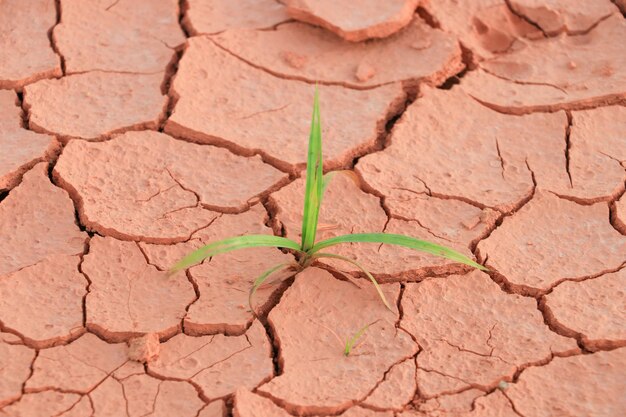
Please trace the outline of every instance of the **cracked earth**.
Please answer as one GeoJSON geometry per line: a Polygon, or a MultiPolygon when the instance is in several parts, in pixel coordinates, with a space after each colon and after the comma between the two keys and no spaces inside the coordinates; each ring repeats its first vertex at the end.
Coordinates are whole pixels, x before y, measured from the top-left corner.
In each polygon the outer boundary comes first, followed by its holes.
{"type": "Polygon", "coordinates": [[[626,3],[622,0],[406,0],[353,2],[322,0],[137,0],[5,0],[0,2],[0,416],[44,417],[141,416],[222,417],[344,416],[349,417],[620,417],[626,415],[626,59],[626,3]],[[359,261],[376,276],[395,311],[386,310],[361,273],[334,261],[321,262],[295,275],[283,275],[256,293],[257,318],[248,306],[248,291],[257,275],[272,265],[295,260],[291,253],[265,248],[223,254],[171,277],[165,271],[186,253],[212,241],[235,235],[264,233],[299,239],[310,112],[315,82],[320,90],[326,171],[340,171],[329,185],[320,215],[319,239],[357,232],[390,232],[410,235],[449,246],[489,267],[488,274],[428,255],[385,245],[350,244],[336,247],[336,253],[359,261]],[[343,355],[344,341],[367,323],[373,323],[348,358],[343,355]]]}

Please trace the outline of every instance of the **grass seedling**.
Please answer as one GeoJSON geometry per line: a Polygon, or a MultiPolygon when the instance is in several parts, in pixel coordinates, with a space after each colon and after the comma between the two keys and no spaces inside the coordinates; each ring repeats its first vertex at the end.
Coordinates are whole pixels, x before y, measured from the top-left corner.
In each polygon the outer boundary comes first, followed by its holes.
{"type": "Polygon", "coordinates": [[[272,247],[289,249],[298,253],[298,262],[277,265],[264,272],[254,282],[249,294],[249,298],[251,309],[253,294],[274,273],[292,268],[298,271],[310,266],[316,259],[327,258],[340,260],[351,264],[363,272],[372,283],[381,299],[388,309],[392,309],[375,278],[356,261],[342,256],[321,251],[338,244],[359,242],[396,245],[432,254],[483,270],[486,268],[452,249],[430,242],[399,234],[377,233],[360,233],[343,235],[316,242],[319,212],[324,192],[332,177],[333,171],[323,176],[322,142],[318,92],[316,88],[314,99],[313,111],[309,142],[306,172],[306,182],[301,239],[299,243],[289,238],[267,235],[249,235],[233,237],[211,243],[191,253],[182,259],[171,268],[170,273],[174,273],[194,265],[208,258],[235,250],[257,247],[272,247]]]}
{"type": "Polygon", "coordinates": [[[344,350],[344,354],[346,357],[349,356],[356,343],[371,326],[379,321],[380,320],[377,320],[364,326],[355,333],[352,337],[347,340],[345,346],[344,350]]]}

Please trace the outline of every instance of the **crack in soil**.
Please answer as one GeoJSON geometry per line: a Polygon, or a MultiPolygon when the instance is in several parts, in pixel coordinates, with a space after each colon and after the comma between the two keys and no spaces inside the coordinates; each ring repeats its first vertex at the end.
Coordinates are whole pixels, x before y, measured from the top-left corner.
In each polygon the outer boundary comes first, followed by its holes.
{"type": "Polygon", "coordinates": [[[528,17],[514,9],[514,8],[511,3],[510,0],[504,0],[504,2],[507,7],[512,14],[523,20],[536,29],[540,32],[541,32],[544,38],[548,38],[549,37],[547,33],[539,26],[539,24],[532,20],[528,17]]]}
{"type": "Polygon", "coordinates": [[[88,284],[85,287],[85,293],[82,299],[83,321],[83,326],[86,330],[87,324],[87,307],[86,305],[87,297],[90,293],[90,289],[92,284],[91,280],[87,274],[82,268],[85,257],[90,251],[90,242],[91,236],[85,241],[85,248],[83,252],[80,256],[80,260],[77,267],[80,274],[84,277],[88,284]]]}
{"type": "MultiPolygon", "coordinates": [[[[620,340],[605,339],[597,340],[593,339],[588,341],[585,340],[586,336],[583,332],[576,331],[568,327],[561,323],[549,307],[546,296],[554,289],[556,285],[547,292],[537,298],[537,307],[544,318],[544,322],[551,331],[562,336],[575,339],[579,347],[583,353],[591,353],[599,351],[605,351],[612,350],[626,346],[626,340],[620,340]]],[[[626,268],[626,262],[614,271],[607,271],[599,275],[587,279],[591,279],[598,278],[606,274],[614,273],[626,268]]],[[[583,279],[581,280],[572,282],[579,282],[587,280],[583,279]]]]}
{"type": "Polygon", "coordinates": [[[62,76],[66,75],[66,71],[65,58],[61,53],[56,44],[54,37],[54,31],[55,27],[61,23],[62,17],[62,11],[61,0],[54,0],[54,3],[56,15],[56,20],[54,24],[48,31],[48,36],[51,48],[54,52],[59,57],[62,74],[62,76]]]}
{"type": "Polygon", "coordinates": [[[495,139],[495,144],[497,153],[501,168],[501,175],[504,180],[505,178],[505,163],[503,158],[501,152],[498,139],[496,137],[495,139]]]}
{"type": "Polygon", "coordinates": [[[566,144],[565,148],[566,170],[569,179],[570,187],[573,188],[573,182],[572,177],[570,171],[570,160],[571,138],[571,131],[573,124],[573,120],[572,115],[570,111],[566,111],[566,113],[568,124],[566,128],[565,142],[566,144]]]}

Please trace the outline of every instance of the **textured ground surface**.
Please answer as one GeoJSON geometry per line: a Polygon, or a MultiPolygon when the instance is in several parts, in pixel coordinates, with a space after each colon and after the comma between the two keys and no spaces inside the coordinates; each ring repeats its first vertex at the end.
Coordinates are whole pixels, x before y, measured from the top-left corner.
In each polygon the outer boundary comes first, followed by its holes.
{"type": "Polygon", "coordinates": [[[0,2],[0,417],[68,416],[286,417],[296,415],[363,417],[621,417],[626,415],[626,145],[626,6],[622,0],[434,0],[354,1],[262,0],[5,0],[0,2]],[[368,281],[342,262],[325,262],[261,288],[256,295],[257,320],[248,307],[247,293],[256,275],[273,265],[293,261],[294,255],[270,248],[222,255],[171,277],[165,271],[185,253],[217,239],[248,233],[300,237],[304,161],[315,81],[320,86],[326,170],[342,170],[329,185],[320,216],[320,237],[368,231],[403,233],[450,246],[490,267],[487,274],[451,262],[385,245],[352,244],[336,248],[336,253],[356,259],[376,274],[395,311],[385,309],[368,281]],[[344,341],[367,323],[373,323],[349,357],[343,355],[344,341]]]}

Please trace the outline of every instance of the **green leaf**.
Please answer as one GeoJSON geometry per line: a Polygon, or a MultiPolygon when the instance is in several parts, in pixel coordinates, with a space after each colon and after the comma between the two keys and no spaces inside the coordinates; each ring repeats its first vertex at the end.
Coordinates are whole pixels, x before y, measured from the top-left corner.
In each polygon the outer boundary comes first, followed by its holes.
{"type": "Polygon", "coordinates": [[[378,283],[374,277],[361,265],[355,261],[349,258],[334,254],[326,253],[317,253],[312,257],[317,258],[330,258],[342,260],[351,264],[355,266],[365,273],[366,275],[374,285],[377,292],[384,304],[390,311],[394,311],[391,307],[387,300],[378,283]]]}
{"type": "Polygon", "coordinates": [[[255,280],[250,290],[249,295],[249,305],[252,311],[256,315],[254,308],[253,309],[252,299],[256,291],[273,273],[277,271],[286,268],[287,266],[291,267],[295,264],[292,262],[288,262],[286,263],[282,263],[275,266],[269,269],[259,276],[255,280]]]}
{"type": "Polygon", "coordinates": [[[344,355],[348,357],[352,349],[357,341],[371,326],[379,321],[380,320],[377,320],[364,326],[355,333],[351,338],[346,341],[346,344],[344,350],[344,355]]]}
{"type": "Polygon", "coordinates": [[[360,242],[381,243],[401,246],[421,251],[452,260],[485,271],[489,270],[488,269],[456,251],[441,245],[407,236],[397,234],[377,233],[361,233],[357,234],[351,234],[330,238],[316,244],[306,253],[314,254],[320,250],[331,246],[343,243],[353,243],[360,242]]]}
{"type": "Polygon", "coordinates": [[[306,182],[302,228],[302,234],[301,247],[303,251],[309,250],[314,245],[323,190],[322,177],[323,172],[322,151],[321,124],[320,120],[318,91],[316,86],[309,142],[306,177],[306,182]]]}
{"type": "Polygon", "coordinates": [[[283,237],[268,235],[249,235],[245,236],[239,236],[225,239],[207,245],[200,248],[186,256],[174,265],[170,270],[170,274],[180,271],[198,263],[205,259],[219,254],[241,249],[255,247],[271,247],[286,248],[300,251],[300,245],[295,241],[283,237]]]}

